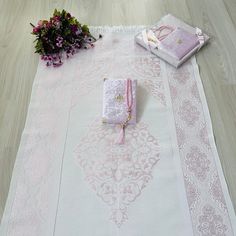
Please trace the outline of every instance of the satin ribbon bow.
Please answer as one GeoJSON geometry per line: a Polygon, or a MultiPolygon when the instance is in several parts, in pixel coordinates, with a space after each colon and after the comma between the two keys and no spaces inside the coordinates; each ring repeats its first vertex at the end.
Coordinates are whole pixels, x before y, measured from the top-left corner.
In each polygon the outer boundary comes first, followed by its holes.
{"type": "Polygon", "coordinates": [[[146,29],[142,31],[142,36],[144,44],[146,45],[148,50],[151,51],[151,49],[153,49],[158,48],[160,41],[160,39],[159,41],[152,30],[146,30],[146,29]]]}
{"type": "Polygon", "coordinates": [[[203,34],[202,30],[196,27],[196,34],[198,38],[199,42],[199,43],[198,52],[204,44],[205,40],[204,34],[203,34]]]}
{"type": "Polygon", "coordinates": [[[168,25],[163,25],[153,31],[154,30],[146,30],[146,29],[142,31],[142,35],[143,41],[146,46],[146,48],[150,51],[153,49],[158,48],[161,41],[169,35],[174,29],[174,28],[168,25]]]}

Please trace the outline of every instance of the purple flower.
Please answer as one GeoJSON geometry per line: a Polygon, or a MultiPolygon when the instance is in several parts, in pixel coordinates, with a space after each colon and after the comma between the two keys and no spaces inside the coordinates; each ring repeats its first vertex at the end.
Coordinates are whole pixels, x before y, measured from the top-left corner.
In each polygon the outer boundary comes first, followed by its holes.
{"type": "Polygon", "coordinates": [[[57,15],[53,17],[53,20],[56,21],[60,21],[60,16],[57,16],[57,15]]]}
{"type": "Polygon", "coordinates": [[[46,24],[46,28],[50,28],[52,26],[51,22],[47,22],[46,24]]]}
{"type": "Polygon", "coordinates": [[[56,46],[60,48],[62,47],[62,43],[56,43],[56,46]]]}
{"type": "Polygon", "coordinates": [[[93,40],[91,40],[89,31],[85,30],[83,31],[78,21],[69,13],[64,10],[62,12],[55,10],[53,16],[48,20],[40,20],[36,26],[32,24],[30,25],[33,27],[32,32],[37,38],[35,40],[41,44],[36,45],[36,51],[41,55],[41,59],[44,60],[47,66],[59,66],[63,63],[62,56],[64,54],[69,57],[78,52],[80,48],[88,48],[93,47],[93,40]],[[66,29],[61,29],[62,24],[65,20],[66,29]],[[51,34],[51,28],[54,31],[51,34]]]}
{"type": "Polygon", "coordinates": [[[37,26],[33,28],[33,33],[37,34],[41,29],[41,26],[37,26]]]}
{"type": "Polygon", "coordinates": [[[56,40],[56,41],[61,42],[63,42],[63,38],[60,36],[58,36],[56,40]]]}
{"type": "Polygon", "coordinates": [[[33,29],[33,33],[36,33],[34,34],[38,33],[39,29],[38,27],[34,27],[33,29]]]}
{"type": "Polygon", "coordinates": [[[83,32],[81,31],[83,30],[79,29],[75,32],[77,36],[83,32]]]}
{"type": "Polygon", "coordinates": [[[57,21],[54,23],[57,29],[59,29],[61,25],[61,22],[59,21],[57,21]]]}
{"type": "Polygon", "coordinates": [[[58,36],[56,40],[57,41],[56,44],[57,47],[61,48],[63,44],[63,38],[60,36],[58,36]]]}
{"type": "Polygon", "coordinates": [[[78,29],[77,25],[71,25],[71,29],[73,33],[76,33],[78,29]]]}
{"type": "Polygon", "coordinates": [[[43,21],[41,20],[38,21],[38,26],[42,26],[43,25],[43,21]]]}

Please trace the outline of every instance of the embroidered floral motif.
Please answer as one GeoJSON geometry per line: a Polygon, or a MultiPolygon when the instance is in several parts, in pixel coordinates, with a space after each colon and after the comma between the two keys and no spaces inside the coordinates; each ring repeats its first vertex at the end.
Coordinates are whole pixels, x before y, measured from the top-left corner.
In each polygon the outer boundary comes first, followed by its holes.
{"type": "Polygon", "coordinates": [[[160,77],[160,61],[157,57],[153,56],[146,57],[140,56],[141,57],[136,57],[132,63],[135,64],[130,66],[134,68],[135,74],[136,74],[140,76],[140,78],[154,79],[155,78],[160,77]]]}
{"type": "Polygon", "coordinates": [[[166,99],[164,93],[164,89],[163,80],[161,76],[160,61],[157,57],[153,56],[144,57],[142,56],[138,56],[133,60],[131,61],[129,71],[131,67],[132,69],[133,67],[133,74],[136,78],[136,75],[139,79],[140,77],[139,84],[143,84],[143,85],[149,93],[150,92],[153,97],[158,100],[161,104],[165,106],[166,104],[166,99]]]}
{"type": "MultiPolygon", "coordinates": [[[[143,80],[143,84],[147,91],[151,93],[154,98],[158,100],[161,104],[165,106],[166,105],[166,101],[164,93],[164,88],[163,81],[161,80],[145,80],[147,79],[143,80]]],[[[140,82],[142,83],[141,79],[140,82]]]]}
{"type": "Polygon", "coordinates": [[[178,94],[177,88],[175,86],[171,85],[170,86],[170,94],[173,101],[175,100],[178,94]]]}
{"type": "Polygon", "coordinates": [[[223,193],[222,192],[220,180],[218,175],[215,175],[213,179],[213,181],[210,185],[210,189],[211,195],[212,195],[214,200],[219,204],[222,209],[226,210],[227,208],[226,209],[226,204],[223,193]]]}
{"type": "Polygon", "coordinates": [[[193,210],[195,206],[197,201],[199,198],[200,193],[198,191],[196,187],[190,180],[186,175],[184,178],[186,189],[186,190],[188,201],[189,206],[190,210],[193,210]]]}
{"type": "MultiPolygon", "coordinates": [[[[227,210],[222,210],[223,206],[220,202],[224,202],[224,195],[220,183],[209,183],[209,178],[214,172],[217,176],[217,167],[215,163],[215,158],[219,158],[214,153],[210,144],[209,135],[205,126],[206,122],[203,107],[206,105],[199,95],[199,90],[197,86],[198,80],[200,80],[199,75],[195,73],[195,69],[192,67],[196,66],[195,60],[190,60],[181,67],[183,76],[179,72],[180,69],[176,70],[167,65],[167,75],[170,88],[171,98],[173,106],[173,110],[176,127],[176,131],[178,134],[178,126],[184,131],[185,137],[184,144],[180,144],[179,149],[180,157],[183,169],[183,174],[194,184],[193,188],[199,192],[199,199],[195,203],[196,193],[185,180],[185,185],[187,193],[187,198],[190,209],[190,213],[193,226],[193,234],[196,235],[208,236],[217,235],[225,235],[225,233],[220,234],[219,232],[215,233],[206,226],[206,229],[203,228],[204,223],[201,224],[201,231],[198,230],[198,220],[202,209],[205,205],[214,203],[215,211],[217,211],[227,228],[227,235],[233,235],[233,231],[230,222],[229,214],[227,210]],[[170,87],[172,86],[177,89],[177,94],[175,96],[175,91],[170,87]],[[220,187],[217,190],[216,185],[220,187]],[[184,69],[187,73],[183,73],[184,69]]],[[[207,221],[205,225],[209,225],[207,221]]]]}
{"type": "Polygon", "coordinates": [[[210,148],[209,137],[208,139],[208,134],[205,124],[204,126],[200,131],[200,138],[201,142],[207,146],[209,148],[210,148]]]}
{"type": "Polygon", "coordinates": [[[179,82],[179,83],[183,85],[186,84],[187,80],[189,80],[190,76],[190,72],[188,70],[186,65],[184,65],[178,69],[174,70],[172,77],[173,75],[173,79],[174,79],[179,82]]]}
{"type": "Polygon", "coordinates": [[[199,102],[200,100],[199,92],[198,89],[196,81],[192,86],[191,88],[191,92],[192,96],[198,100],[199,102]]]}
{"type": "Polygon", "coordinates": [[[194,147],[191,147],[190,151],[186,156],[185,162],[189,170],[194,173],[194,174],[199,180],[203,181],[206,177],[207,173],[209,170],[209,166],[210,162],[207,158],[206,154],[199,151],[201,150],[196,146],[192,146],[194,147]]]}
{"type": "Polygon", "coordinates": [[[148,132],[148,128],[146,124],[140,123],[135,126],[128,126],[126,130],[126,140],[125,144],[121,146],[114,143],[114,142],[120,129],[114,126],[102,126],[100,121],[95,121],[91,126],[88,132],[81,140],[75,151],[79,164],[84,171],[85,179],[100,198],[110,206],[112,213],[110,219],[119,227],[128,219],[127,212],[127,208],[131,203],[135,201],[152,178],[152,172],[154,167],[159,159],[159,146],[157,140],[148,132]]]}
{"type": "Polygon", "coordinates": [[[176,126],[176,131],[177,137],[178,145],[180,149],[182,148],[185,142],[185,134],[183,130],[183,129],[180,128],[176,126]]]}
{"type": "Polygon", "coordinates": [[[227,227],[223,222],[223,220],[221,216],[216,214],[215,211],[215,210],[212,206],[208,205],[207,205],[203,207],[202,212],[203,213],[199,218],[199,222],[198,229],[202,236],[226,236],[227,227]]]}
{"type": "Polygon", "coordinates": [[[183,101],[182,105],[179,109],[178,115],[179,114],[181,118],[181,119],[187,123],[187,125],[192,126],[195,124],[195,123],[199,118],[200,113],[195,106],[193,106],[191,102],[188,100],[184,100],[186,101],[183,101]]]}

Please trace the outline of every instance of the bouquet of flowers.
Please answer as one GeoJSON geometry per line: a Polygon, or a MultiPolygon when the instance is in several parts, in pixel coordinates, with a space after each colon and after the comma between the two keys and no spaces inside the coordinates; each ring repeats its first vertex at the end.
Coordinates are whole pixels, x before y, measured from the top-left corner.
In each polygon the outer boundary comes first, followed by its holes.
{"type": "MultiPolygon", "coordinates": [[[[71,16],[71,14],[63,10],[61,12],[56,9],[54,11],[53,17],[51,17],[49,21],[47,20],[39,20],[37,27],[31,23],[31,25],[33,28],[32,34],[36,36],[35,43],[36,41],[35,49],[36,49],[35,53],[39,53],[41,55],[41,59],[45,60],[47,66],[53,65],[54,66],[61,66],[64,54],[67,58],[76,53],[79,49],[83,48],[87,49],[93,47],[96,40],[91,34],[87,25],[81,25],[75,17],[71,16]]],[[[101,35],[98,36],[101,37],[101,35]]]]}

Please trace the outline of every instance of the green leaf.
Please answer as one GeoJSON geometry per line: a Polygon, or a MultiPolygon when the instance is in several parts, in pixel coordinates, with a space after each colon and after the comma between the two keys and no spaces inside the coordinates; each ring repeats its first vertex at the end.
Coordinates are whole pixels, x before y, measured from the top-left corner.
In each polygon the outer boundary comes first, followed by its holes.
{"type": "Polygon", "coordinates": [[[60,11],[59,11],[56,9],[55,8],[53,15],[54,16],[60,16],[60,11]]]}
{"type": "Polygon", "coordinates": [[[89,29],[87,25],[83,25],[82,27],[82,31],[85,32],[89,32],[89,29]]]}

